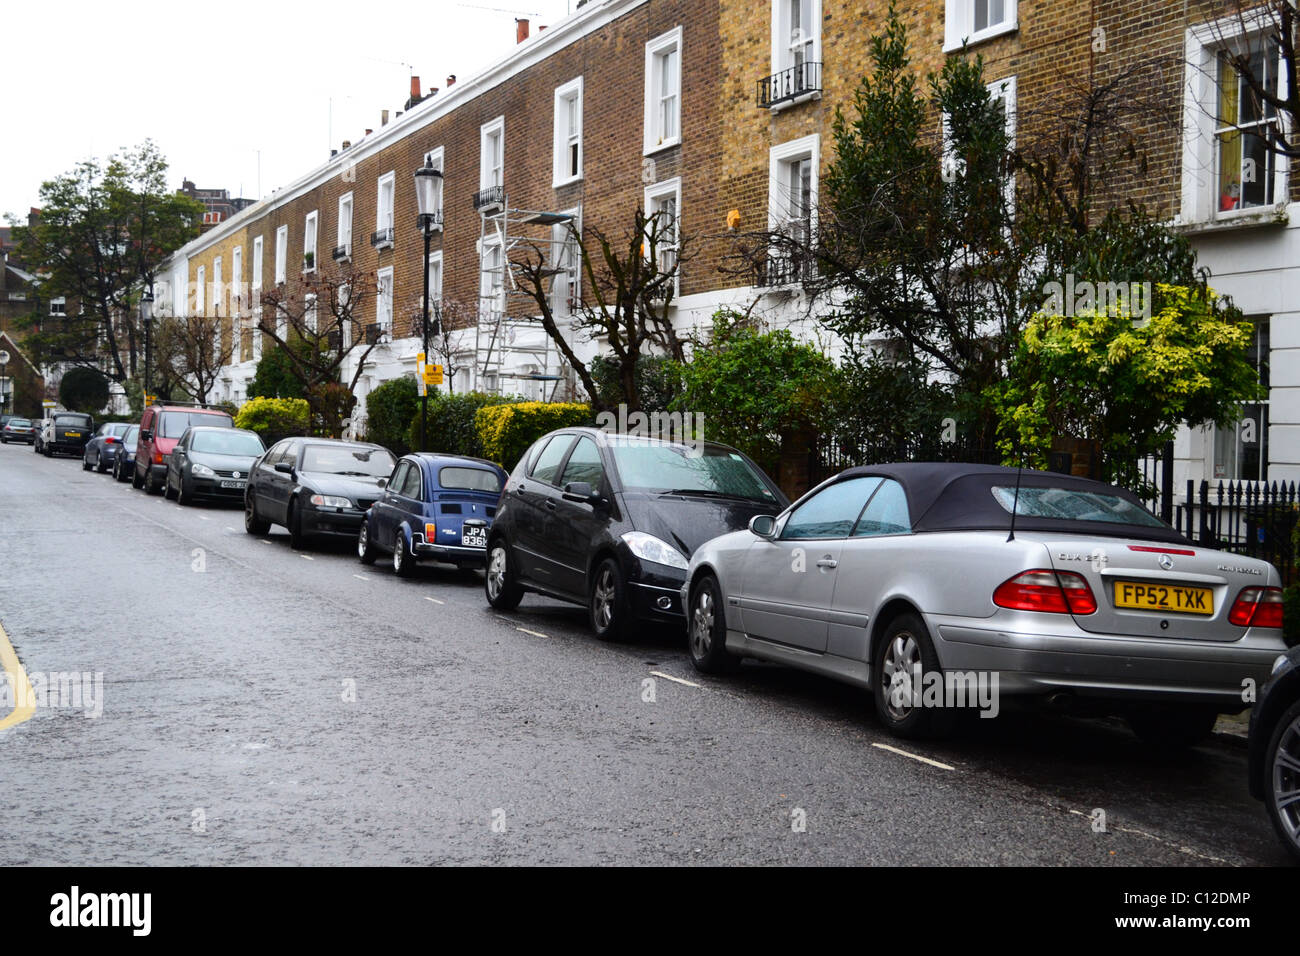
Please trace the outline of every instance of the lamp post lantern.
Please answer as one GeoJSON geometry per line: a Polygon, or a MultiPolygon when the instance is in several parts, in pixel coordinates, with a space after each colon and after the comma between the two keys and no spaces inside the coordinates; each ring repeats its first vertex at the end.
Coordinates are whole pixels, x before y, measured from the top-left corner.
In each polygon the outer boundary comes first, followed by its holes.
{"type": "MultiPolygon", "coordinates": [[[[426,157],[424,165],[418,168],[414,173],[418,209],[417,226],[422,230],[424,243],[423,266],[422,346],[425,364],[429,363],[429,341],[430,337],[429,320],[429,267],[430,243],[435,222],[438,187],[443,177],[442,171],[433,168],[430,157],[426,157]]],[[[420,451],[426,451],[428,385],[421,382],[421,406],[420,451]]]]}
{"type": "Polygon", "coordinates": [[[140,302],[140,316],[144,326],[145,344],[144,393],[144,404],[148,406],[148,398],[151,388],[150,364],[151,356],[151,327],[153,322],[154,298],[152,290],[152,283],[142,294],[140,302]]]}

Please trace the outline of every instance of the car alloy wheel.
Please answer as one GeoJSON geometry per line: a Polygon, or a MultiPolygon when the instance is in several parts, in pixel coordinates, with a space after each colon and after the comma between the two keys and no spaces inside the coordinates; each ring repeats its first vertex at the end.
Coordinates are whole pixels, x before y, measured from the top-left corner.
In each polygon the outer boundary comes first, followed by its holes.
{"type": "Polygon", "coordinates": [[[739,668],[740,658],[727,650],[725,642],[726,628],[719,598],[720,590],[717,580],[711,575],[705,575],[696,585],[691,594],[691,607],[688,642],[690,657],[695,668],[704,673],[731,673],[739,668]]]}
{"type": "Polygon", "coordinates": [[[187,486],[182,475],[179,482],[176,499],[179,505],[186,506],[191,506],[194,504],[193,491],[187,490],[187,486]]]}
{"type": "Polygon", "coordinates": [[[516,581],[507,545],[503,539],[499,538],[490,544],[485,577],[485,591],[488,602],[494,609],[510,611],[517,607],[522,598],[523,590],[516,581]]]}
{"type": "Polygon", "coordinates": [[[918,677],[923,680],[933,673],[942,676],[942,670],[923,621],[914,613],[904,613],[893,618],[887,626],[875,657],[872,685],[877,714],[887,729],[897,737],[918,738],[943,736],[952,731],[957,713],[951,707],[926,705],[922,698],[923,685],[917,686],[918,677]]]}
{"type": "Polygon", "coordinates": [[[90,462],[87,457],[83,455],[83,461],[82,463],[83,471],[92,471],[93,466],[90,462]]]}
{"type": "Polygon", "coordinates": [[[376,555],[373,547],[371,543],[368,525],[368,521],[363,519],[360,529],[358,538],[357,551],[358,557],[361,563],[369,565],[374,563],[376,559],[376,555]]]}
{"type": "Polygon", "coordinates": [[[255,496],[250,488],[245,496],[245,526],[247,534],[258,535],[264,535],[269,531],[270,523],[261,519],[257,511],[255,496]]]}
{"type": "Polygon", "coordinates": [[[302,528],[301,509],[297,499],[291,499],[289,506],[287,518],[287,525],[290,536],[290,545],[293,550],[300,551],[305,549],[306,539],[302,528]]]}
{"type": "Polygon", "coordinates": [[[591,624],[598,639],[610,641],[622,638],[627,614],[625,588],[619,567],[613,558],[605,558],[596,568],[589,601],[589,613],[591,624]]]}
{"type": "Polygon", "coordinates": [[[396,575],[405,578],[413,576],[415,567],[415,561],[407,552],[406,540],[403,531],[399,528],[396,533],[393,544],[392,557],[392,566],[396,575]]]}
{"type": "Polygon", "coordinates": [[[887,708],[891,717],[899,721],[905,720],[912,711],[912,685],[920,664],[919,645],[911,634],[903,632],[894,637],[885,649],[882,674],[886,682],[887,708]]]}
{"type": "Polygon", "coordinates": [[[1296,702],[1279,720],[1271,737],[1266,754],[1265,767],[1269,777],[1265,797],[1269,814],[1280,839],[1294,857],[1300,860],[1300,702],[1296,702]]]}
{"type": "Polygon", "coordinates": [[[170,471],[164,481],[164,497],[168,500],[177,500],[179,496],[179,490],[173,487],[171,480],[170,471]]]}

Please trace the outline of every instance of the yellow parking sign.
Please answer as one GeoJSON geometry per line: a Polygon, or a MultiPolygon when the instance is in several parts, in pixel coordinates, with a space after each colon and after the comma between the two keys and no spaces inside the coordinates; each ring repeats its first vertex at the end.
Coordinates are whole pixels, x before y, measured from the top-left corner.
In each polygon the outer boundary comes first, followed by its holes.
{"type": "Polygon", "coordinates": [[[443,384],[443,367],[440,365],[424,365],[424,381],[426,385],[439,385],[443,384]]]}

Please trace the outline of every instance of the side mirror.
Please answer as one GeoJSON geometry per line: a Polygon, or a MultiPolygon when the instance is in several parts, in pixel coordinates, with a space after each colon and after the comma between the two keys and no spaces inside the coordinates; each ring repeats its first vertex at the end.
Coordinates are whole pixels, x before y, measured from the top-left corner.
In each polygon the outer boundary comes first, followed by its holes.
{"type": "Polygon", "coordinates": [[[760,537],[770,539],[774,537],[776,521],[775,517],[768,515],[758,515],[750,519],[748,528],[751,532],[760,537]]]}
{"type": "Polygon", "coordinates": [[[594,506],[602,499],[598,492],[594,490],[589,483],[580,481],[566,484],[563,490],[563,499],[572,501],[588,503],[594,506]]]}
{"type": "Polygon", "coordinates": [[[380,478],[377,483],[378,488],[383,489],[387,488],[388,482],[388,478],[380,478]]]}
{"type": "Polygon", "coordinates": [[[274,469],[278,472],[292,475],[294,472],[294,465],[289,462],[277,462],[274,469]]]}
{"type": "Polygon", "coordinates": [[[152,440],[153,436],[152,430],[148,429],[142,429],[139,433],[140,439],[144,441],[148,441],[152,440]]]}

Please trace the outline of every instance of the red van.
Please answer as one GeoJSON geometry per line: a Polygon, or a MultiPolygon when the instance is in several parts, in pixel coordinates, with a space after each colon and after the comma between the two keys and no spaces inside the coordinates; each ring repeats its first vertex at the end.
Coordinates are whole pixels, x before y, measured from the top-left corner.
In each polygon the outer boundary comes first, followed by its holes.
{"type": "Polygon", "coordinates": [[[190,425],[200,425],[233,428],[233,420],[227,412],[218,408],[173,403],[146,407],[140,423],[132,483],[134,488],[143,488],[150,494],[157,494],[162,490],[171,453],[179,439],[190,425]]]}

